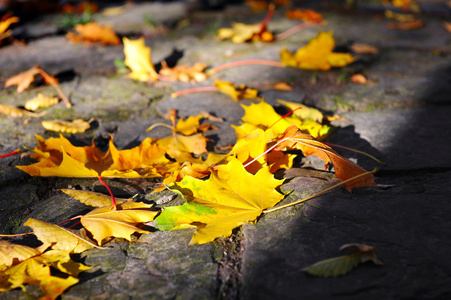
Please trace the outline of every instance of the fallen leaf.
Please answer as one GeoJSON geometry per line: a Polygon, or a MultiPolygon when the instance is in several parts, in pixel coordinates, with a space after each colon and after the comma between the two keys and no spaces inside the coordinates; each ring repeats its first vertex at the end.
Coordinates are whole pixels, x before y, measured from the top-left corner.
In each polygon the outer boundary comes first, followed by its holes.
{"type": "Polygon", "coordinates": [[[123,238],[131,242],[131,235],[136,232],[141,233],[148,233],[150,232],[136,227],[137,224],[152,221],[159,212],[158,210],[148,210],[153,206],[140,202],[129,201],[117,204],[117,209],[113,210],[109,204],[109,206],[97,208],[80,218],[81,224],[91,233],[100,246],[104,240],[109,237],[114,237],[123,238]]]}
{"type": "Polygon", "coordinates": [[[41,124],[46,130],[57,132],[72,133],[72,134],[85,132],[87,130],[91,127],[91,122],[87,122],[82,120],[83,119],[77,119],[72,121],[52,120],[42,121],[41,124]]]}
{"type": "Polygon", "coordinates": [[[120,44],[120,40],[112,28],[108,26],[103,26],[95,22],[91,22],[86,24],[76,24],[75,29],[78,33],[78,35],[74,33],[70,32],[65,37],[72,42],[88,42],[95,43],[97,42],[103,44],[118,45],[120,44]]]}
{"type": "Polygon", "coordinates": [[[294,19],[301,20],[314,23],[319,23],[323,21],[323,15],[313,10],[309,9],[293,9],[295,10],[290,10],[286,11],[286,17],[290,19],[294,19]]]}
{"type": "Polygon", "coordinates": [[[376,257],[375,252],[379,251],[375,248],[367,245],[357,244],[348,244],[342,246],[340,250],[348,249],[352,249],[349,254],[337,257],[324,260],[302,269],[312,275],[324,277],[334,277],[345,274],[349,272],[356,267],[359,263],[363,263],[369,260],[378,265],[384,264],[376,257]]]}
{"type": "Polygon", "coordinates": [[[236,85],[233,83],[225,81],[215,81],[215,86],[220,92],[229,96],[235,101],[239,101],[241,99],[260,99],[258,96],[258,90],[246,87],[244,84],[236,85]]]}
{"type": "Polygon", "coordinates": [[[350,79],[351,81],[352,82],[358,84],[366,84],[368,82],[366,77],[364,75],[360,74],[355,74],[353,75],[352,75],[350,79]]]}
{"type": "Polygon", "coordinates": [[[133,71],[127,75],[133,79],[141,81],[155,81],[158,79],[158,75],[151,60],[151,49],[145,45],[145,41],[143,37],[136,40],[130,40],[124,36],[123,40],[124,46],[125,61],[125,65],[133,71]]]}
{"type": "Polygon", "coordinates": [[[78,14],[82,14],[87,12],[92,13],[94,13],[98,11],[98,5],[94,3],[88,1],[84,1],[75,5],[67,4],[62,7],[62,11],[65,13],[78,14]]]}
{"type": "Polygon", "coordinates": [[[12,105],[2,104],[0,104],[0,113],[2,113],[8,115],[12,117],[21,117],[25,116],[26,117],[30,117],[34,118],[43,116],[46,112],[39,113],[39,114],[28,111],[12,105]]]}
{"type": "Polygon", "coordinates": [[[19,18],[17,17],[11,17],[11,14],[7,13],[0,19],[0,45],[2,41],[2,40],[10,36],[12,32],[11,30],[8,30],[9,26],[14,23],[18,23],[19,22],[19,18]]]}
{"type": "Polygon", "coordinates": [[[293,87],[289,85],[284,82],[280,82],[272,86],[272,90],[273,89],[281,91],[293,91],[294,89],[293,87]]]}
{"type": "Polygon", "coordinates": [[[357,54],[378,54],[379,52],[379,50],[375,47],[368,44],[362,43],[353,43],[350,47],[352,51],[353,52],[357,54]]]}
{"type": "Polygon", "coordinates": [[[14,244],[8,241],[4,240],[0,240],[0,271],[1,271],[12,265],[27,259],[34,256],[39,255],[41,252],[34,248],[22,245],[14,244]]]}
{"type": "Polygon", "coordinates": [[[227,165],[218,166],[217,172],[212,172],[208,180],[204,181],[187,176],[179,183],[170,188],[183,194],[187,201],[181,206],[166,207],[155,220],[156,227],[161,230],[173,230],[194,227],[196,230],[190,244],[201,244],[210,242],[219,237],[226,237],[231,235],[233,229],[245,223],[250,223],[255,221],[265,208],[272,207],[285,197],[274,189],[284,181],[274,178],[267,168],[263,168],[254,175],[248,173],[240,162],[232,159],[227,165]]]}
{"type": "Polygon", "coordinates": [[[450,33],[451,33],[451,22],[443,22],[442,24],[445,29],[450,33]]]}
{"type": "Polygon", "coordinates": [[[335,42],[332,36],[333,32],[320,32],[317,36],[309,42],[309,44],[297,50],[295,54],[292,53],[285,48],[281,51],[280,55],[282,63],[288,66],[309,70],[328,70],[333,67],[343,67],[355,61],[355,58],[348,53],[338,53],[332,52],[335,46],[335,42]]]}
{"type": "Polygon", "coordinates": [[[24,226],[28,226],[32,228],[35,235],[43,244],[38,248],[44,250],[51,246],[53,249],[69,251],[71,253],[80,253],[84,251],[98,246],[91,240],[87,236],[84,229],[78,230],[68,229],[49,223],[35,219],[29,218],[24,224],[24,226]]]}
{"type": "MultiPolygon", "coordinates": [[[[17,167],[32,176],[86,177],[120,177],[135,178],[154,177],[163,176],[158,172],[171,172],[176,169],[169,159],[165,157],[166,149],[160,148],[154,139],[145,139],[139,146],[129,149],[119,151],[114,145],[112,140],[110,140],[108,152],[103,152],[94,146],[96,145],[80,147],[73,146],[67,139],[62,136],[58,138],[50,138],[46,140],[37,135],[38,141],[38,147],[30,149],[35,152],[29,156],[39,161],[36,163],[17,167]]],[[[177,148],[176,145],[172,148],[177,148]]]]}
{"type": "MultiPolygon", "coordinates": [[[[15,85],[17,85],[17,92],[20,93],[30,86],[30,85],[34,80],[34,76],[38,74],[41,74],[41,69],[39,65],[37,65],[26,71],[11,77],[6,80],[5,84],[5,88],[15,85]]],[[[58,81],[56,78],[46,74],[48,76],[43,76],[44,81],[49,84],[53,83],[57,83],[58,81]]]]}
{"type": "MultiPolygon", "coordinates": [[[[335,169],[335,176],[342,181],[352,178],[361,174],[366,173],[366,170],[365,170],[351,161],[343,157],[328,146],[316,140],[311,136],[302,132],[294,125],[289,126],[283,134],[278,139],[279,144],[277,148],[279,150],[292,149],[298,149],[302,151],[305,156],[314,155],[321,159],[325,162],[325,168],[327,171],[329,162],[331,162],[335,169]]],[[[367,186],[375,186],[374,177],[372,174],[368,174],[345,184],[347,190],[351,191],[353,188],[367,186]]]]}
{"type": "Polygon", "coordinates": [[[385,17],[388,19],[392,19],[398,22],[405,23],[416,21],[416,17],[415,16],[411,14],[407,14],[397,13],[393,11],[389,10],[385,10],[385,17]]]}
{"type": "MultiPolygon", "coordinates": [[[[111,208],[112,203],[111,196],[89,191],[76,190],[70,189],[61,189],[61,191],[68,195],[84,204],[95,207],[105,207],[110,206],[111,208]]],[[[132,201],[132,199],[123,199],[115,198],[117,205],[127,201],[132,201]]]]}
{"type": "Polygon", "coordinates": [[[161,69],[159,72],[160,75],[168,77],[170,79],[185,82],[199,82],[203,81],[207,79],[207,74],[204,73],[204,71],[207,67],[207,65],[202,63],[196,63],[192,66],[184,65],[177,65],[170,69],[167,65],[163,60],[161,69]]]}
{"type": "Polygon", "coordinates": [[[24,106],[26,110],[35,111],[39,109],[39,108],[43,108],[52,106],[56,104],[60,101],[58,97],[47,96],[41,93],[37,93],[39,94],[35,97],[29,100],[27,100],[24,106]]]}
{"type": "Polygon", "coordinates": [[[410,22],[398,23],[389,23],[388,26],[390,29],[399,30],[411,30],[420,28],[424,25],[423,21],[418,19],[410,22]]]}
{"type": "Polygon", "coordinates": [[[246,165],[246,170],[251,173],[254,174],[263,167],[270,166],[270,172],[273,173],[279,169],[287,169],[292,167],[294,159],[296,155],[287,153],[280,151],[271,151],[265,155],[261,155],[268,149],[268,143],[273,142],[276,136],[272,130],[264,130],[256,127],[251,133],[246,135],[245,137],[239,138],[231,150],[229,154],[230,155],[229,160],[233,159],[237,159],[244,165],[246,165]],[[249,164],[252,160],[253,162],[249,164]]]}
{"type": "Polygon", "coordinates": [[[309,107],[300,103],[286,101],[278,99],[277,102],[283,105],[289,109],[290,110],[294,111],[293,114],[298,117],[302,120],[312,120],[321,123],[323,119],[323,114],[318,110],[314,108],[309,107]]]}

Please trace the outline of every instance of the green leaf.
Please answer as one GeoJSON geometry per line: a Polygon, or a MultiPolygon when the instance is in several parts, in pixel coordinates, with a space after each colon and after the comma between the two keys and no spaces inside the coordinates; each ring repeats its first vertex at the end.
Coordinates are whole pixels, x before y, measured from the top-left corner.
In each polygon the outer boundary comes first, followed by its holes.
{"type": "Polygon", "coordinates": [[[323,277],[334,277],[345,274],[349,272],[357,266],[361,260],[361,256],[357,254],[350,254],[341,256],[320,261],[314,264],[302,269],[302,270],[307,272],[312,275],[323,277]]]}

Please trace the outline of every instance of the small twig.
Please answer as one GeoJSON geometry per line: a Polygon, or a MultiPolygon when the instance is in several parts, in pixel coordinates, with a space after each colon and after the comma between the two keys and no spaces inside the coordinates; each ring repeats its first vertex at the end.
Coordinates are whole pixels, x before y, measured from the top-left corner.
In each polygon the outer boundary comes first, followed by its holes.
{"type": "Polygon", "coordinates": [[[207,73],[211,75],[228,68],[247,65],[264,65],[276,67],[281,67],[281,68],[285,67],[285,65],[278,61],[274,61],[262,59],[248,59],[250,60],[245,60],[232,62],[221,65],[213,68],[207,71],[207,73]]]}
{"type": "Polygon", "coordinates": [[[103,181],[101,176],[98,176],[99,181],[106,187],[110,194],[112,199],[112,210],[117,210],[117,206],[116,203],[115,198],[111,190],[107,184],[103,181]]]}
{"type": "Polygon", "coordinates": [[[301,107],[299,107],[297,108],[293,110],[292,110],[280,118],[268,127],[269,130],[271,128],[280,121],[285,118],[299,109],[303,108],[301,107]]]}
{"type": "Polygon", "coordinates": [[[320,192],[306,198],[295,201],[281,206],[262,210],[262,213],[267,213],[277,211],[277,210],[293,206],[311,199],[327,192],[338,187],[350,182],[359,178],[367,175],[376,173],[378,170],[378,168],[375,168],[374,170],[360,174],[351,178],[346,180],[339,183],[320,192]]]}
{"type": "Polygon", "coordinates": [[[174,98],[178,97],[182,95],[187,94],[199,92],[204,92],[217,91],[219,90],[215,87],[213,86],[210,86],[206,87],[199,87],[191,88],[175,92],[171,94],[171,97],[174,98]]]}
{"type": "Polygon", "coordinates": [[[281,33],[276,36],[276,40],[282,40],[290,36],[299,31],[312,26],[318,25],[317,23],[307,22],[303,22],[305,23],[301,23],[293,27],[292,27],[285,31],[281,33]]]}
{"type": "Polygon", "coordinates": [[[53,88],[57,91],[62,100],[66,103],[67,108],[71,108],[71,105],[69,101],[52,77],[39,67],[38,69],[40,74],[46,81],[47,82],[51,84],[53,88]]]}

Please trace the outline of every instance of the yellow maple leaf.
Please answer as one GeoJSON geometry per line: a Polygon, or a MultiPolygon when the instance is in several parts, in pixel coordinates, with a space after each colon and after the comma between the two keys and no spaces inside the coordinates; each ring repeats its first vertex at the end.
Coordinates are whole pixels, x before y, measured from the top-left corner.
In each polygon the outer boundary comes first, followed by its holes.
{"type": "Polygon", "coordinates": [[[145,45],[145,41],[143,37],[136,40],[130,40],[124,36],[123,41],[124,45],[125,63],[127,67],[131,69],[132,72],[128,75],[130,78],[141,81],[154,81],[158,79],[158,75],[151,60],[151,49],[145,45]]]}
{"type": "Polygon", "coordinates": [[[29,117],[33,117],[31,118],[39,117],[43,116],[46,112],[39,113],[39,114],[25,110],[15,106],[11,105],[4,104],[0,104],[0,113],[2,113],[8,115],[12,117],[24,117],[22,116],[29,117]]]}
{"type": "Polygon", "coordinates": [[[73,146],[67,139],[63,137],[45,139],[38,135],[38,147],[31,149],[35,152],[29,155],[39,162],[29,165],[16,167],[26,172],[32,176],[43,176],[47,177],[51,176],[68,177],[123,177],[132,178],[153,177],[162,176],[158,171],[169,172],[173,167],[170,160],[165,157],[165,150],[156,144],[156,140],[150,139],[146,139],[138,146],[134,148],[125,150],[118,150],[114,145],[112,140],[110,140],[108,152],[103,152],[93,145],[80,147],[73,146]]]}
{"type": "Polygon", "coordinates": [[[280,152],[282,151],[272,151],[260,157],[268,148],[268,143],[274,140],[278,136],[271,130],[264,130],[257,128],[249,134],[242,138],[238,139],[238,140],[231,150],[229,154],[234,155],[228,158],[230,159],[237,159],[245,165],[259,156],[259,158],[245,168],[246,170],[253,174],[254,174],[264,166],[269,166],[271,174],[282,168],[287,169],[292,167],[294,159],[296,155],[280,152]]]}
{"type": "Polygon", "coordinates": [[[91,233],[100,246],[104,240],[109,237],[118,237],[131,241],[131,235],[136,232],[141,233],[150,233],[135,226],[138,224],[138,223],[151,222],[159,212],[158,210],[148,210],[153,206],[144,203],[129,201],[117,205],[117,209],[113,210],[110,206],[97,208],[80,218],[82,225],[91,233]]]}
{"type": "Polygon", "coordinates": [[[220,28],[217,33],[219,38],[223,40],[227,39],[231,39],[235,43],[243,43],[249,41],[258,41],[269,42],[274,40],[273,34],[265,28],[262,28],[261,23],[255,24],[248,24],[237,22],[233,23],[231,28],[220,28]]]}
{"type": "Polygon", "coordinates": [[[53,249],[70,251],[72,253],[80,253],[86,250],[95,247],[99,247],[94,242],[87,237],[83,229],[81,230],[74,230],[65,228],[49,223],[35,219],[30,218],[23,224],[32,228],[34,233],[43,244],[38,249],[47,249],[50,245],[53,249]]]}
{"type": "Polygon", "coordinates": [[[241,84],[237,85],[231,82],[223,81],[215,81],[215,86],[220,92],[229,96],[235,101],[239,101],[241,99],[260,99],[258,96],[258,90],[246,87],[244,84],[241,84]]]}
{"type": "Polygon", "coordinates": [[[91,42],[93,43],[98,42],[102,44],[118,45],[120,44],[120,40],[114,31],[110,26],[103,26],[95,22],[90,22],[86,24],[76,24],[75,29],[78,33],[78,35],[74,33],[70,32],[65,36],[72,42],[91,42]]]}
{"type": "Polygon", "coordinates": [[[186,176],[181,182],[171,187],[182,193],[187,200],[183,205],[168,207],[154,220],[158,230],[172,230],[195,227],[196,229],[190,244],[203,243],[208,243],[219,237],[226,237],[231,235],[233,229],[245,223],[253,223],[261,213],[263,209],[271,207],[280,201],[284,196],[275,190],[284,181],[275,179],[267,168],[263,168],[254,175],[247,172],[241,163],[236,159],[231,161],[226,165],[222,165],[218,167],[217,171],[212,173],[209,179],[205,181],[186,176]]]}
{"type": "Polygon", "coordinates": [[[39,299],[55,299],[65,291],[69,287],[77,283],[78,279],[72,276],[78,276],[79,273],[91,268],[82,264],[72,261],[68,251],[55,250],[51,250],[44,253],[33,256],[0,272],[0,292],[7,291],[19,287],[25,289],[24,285],[27,284],[39,285],[45,296],[39,299]],[[51,267],[69,275],[67,278],[63,278],[51,275],[51,267]]]}
{"type": "MultiPolygon", "coordinates": [[[[88,191],[77,190],[69,189],[61,189],[61,191],[84,204],[95,207],[107,207],[112,205],[112,201],[111,196],[99,193],[88,191]]],[[[125,199],[115,198],[117,205],[127,201],[132,201],[132,199],[125,199]]]]}
{"type": "Polygon", "coordinates": [[[333,67],[343,67],[355,61],[355,58],[348,53],[338,53],[332,52],[335,46],[335,42],[332,36],[333,32],[321,32],[305,46],[297,50],[294,54],[285,48],[281,51],[280,55],[282,63],[288,66],[309,70],[328,70],[333,67]]]}
{"type": "Polygon", "coordinates": [[[0,240],[0,271],[1,271],[15,263],[20,262],[33,256],[39,255],[41,252],[34,248],[22,245],[14,244],[4,240],[0,240]]]}

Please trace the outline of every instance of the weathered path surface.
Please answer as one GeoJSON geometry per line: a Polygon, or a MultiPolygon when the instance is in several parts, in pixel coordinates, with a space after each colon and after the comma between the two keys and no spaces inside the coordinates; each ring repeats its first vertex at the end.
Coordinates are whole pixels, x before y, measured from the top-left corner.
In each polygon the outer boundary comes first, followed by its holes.
{"type": "MultiPolygon", "coordinates": [[[[200,85],[207,86],[220,79],[241,83],[260,89],[266,101],[274,105],[277,99],[292,100],[315,106],[326,111],[338,113],[349,120],[335,123],[338,127],[329,138],[331,142],[359,149],[375,155],[387,163],[376,176],[380,187],[356,189],[352,194],[339,190],[321,196],[300,207],[295,207],[262,216],[256,225],[246,224],[231,237],[208,244],[188,246],[192,231],[158,232],[142,236],[132,243],[117,241],[107,250],[94,249],[82,253],[80,259],[94,268],[80,275],[81,282],[64,293],[63,299],[246,299],[449,299],[451,295],[451,138],[451,36],[440,24],[451,12],[437,0],[428,10],[442,14],[426,14],[424,28],[406,32],[389,30],[374,7],[353,12],[322,11],[329,23],[322,30],[332,30],[339,44],[345,45],[353,41],[372,44],[381,52],[345,69],[362,71],[371,82],[367,85],[358,85],[342,80],[343,69],[315,73],[288,68],[249,66],[225,70],[200,85]],[[346,243],[363,243],[379,248],[383,266],[365,264],[345,276],[325,279],[309,276],[300,269],[317,261],[339,255],[338,248],[346,243]],[[281,92],[267,88],[281,81],[290,82],[296,89],[291,92],[281,92]]],[[[220,128],[208,134],[221,146],[235,142],[234,130],[228,125],[239,123],[244,109],[224,95],[215,93],[200,93],[172,99],[169,93],[191,86],[187,84],[159,82],[153,85],[134,82],[117,74],[114,59],[123,58],[122,47],[73,45],[68,43],[56,25],[62,16],[57,15],[36,20],[19,28],[30,40],[27,46],[11,45],[0,48],[0,82],[39,63],[50,74],[69,74],[61,85],[74,107],[68,111],[62,102],[48,111],[45,119],[95,118],[99,123],[98,127],[76,137],[80,140],[113,135],[118,148],[134,145],[148,136],[158,137],[169,133],[162,129],[147,133],[146,128],[156,122],[161,122],[168,109],[176,108],[181,116],[196,115],[203,110],[224,118],[227,122],[215,124],[220,128]]],[[[216,41],[212,35],[219,24],[229,25],[231,21],[259,22],[265,15],[251,13],[244,7],[231,7],[219,12],[190,12],[182,3],[136,5],[123,15],[108,18],[97,15],[98,21],[110,23],[121,35],[134,36],[145,34],[155,63],[170,55],[174,48],[184,52],[179,63],[203,62],[213,66],[226,62],[251,58],[278,59],[279,52],[284,45],[293,52],[318,33],[319,27],[308,28],[282,41],[269,44],[236,44],[216,41]],[[157,24],[173,24],[189,16],[192,23],[186,27],[176,27],[164,34],[142,22],[146,18],[157,24]]],[[[29,217],[57,223],[86,211],[87,207],[56,190],[76,186],[98,191],[106,191],[96,180],[53,178],[31,178],[13,166],[26,163],[16,158],[0,159],[0,227],[3,233],[26,231],[20,224],[29,217]]],[[[48,137],[57,135],[43,130],[39,123],[42,119],[30,119],[27,125],[22,118],[0,116],[0,152],[5,153],[22,146],[35,147],[35,133],[48,137]]],[[[283,186],[282,190],[294,190],[286,202],[307,196],[331,185],[335,182],[320,172],[291,171],[292,180],[283,186]]],[[[154,183],[144,180],[117,180],[107,181],[118,195],[146,194],[154,187],[154,183]]],[[[14,89],[1,89],[0,104],[22,104],[38,92],[54,93],[50,86],[39,86],[18,95],[14,89]]],[[[277,11],[269,28],[280,32],[296,24],[277,11]]],[[[356,154],[341,152],[369,170],[376,165],[356,154]]],[[[0,299],[28,299],[20,290],[0,294],[0,299]]],[[[29,287],[30,295],[39,295],[39,289],[29,287]]]]}

